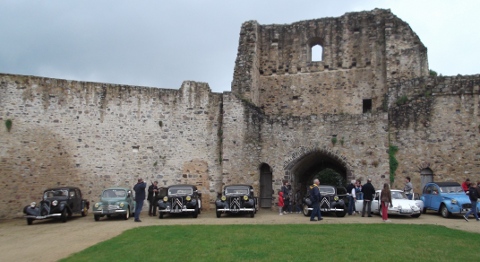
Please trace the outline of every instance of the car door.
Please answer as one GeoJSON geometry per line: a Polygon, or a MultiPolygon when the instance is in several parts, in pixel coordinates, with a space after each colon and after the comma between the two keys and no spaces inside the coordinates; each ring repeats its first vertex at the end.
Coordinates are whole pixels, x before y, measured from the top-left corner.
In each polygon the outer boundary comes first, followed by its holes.
{"type": "Polygon", "coordinates": [[[432,191],[430,199],[430,203],[431,209],[435,210],[439,210],[440,206],[442,202],[442,197],[440,189],[437,185],[432,185],[432,191]]]}
{"type": "Polygon", "coordinates": [[[377,191],[374,196],[374,200],[373,198],[371,209],[372,207],[372,212],[374,212],[379,213],[380,211],[380,192],[377,191]]]}

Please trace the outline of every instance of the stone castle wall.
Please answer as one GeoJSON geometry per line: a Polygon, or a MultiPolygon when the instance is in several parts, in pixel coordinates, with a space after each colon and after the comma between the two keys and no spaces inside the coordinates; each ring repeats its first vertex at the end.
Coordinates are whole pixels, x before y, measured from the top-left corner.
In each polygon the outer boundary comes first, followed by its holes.
{"type": "MultiPolygon", "coordinates": [[[[21,217],[23,207],[32,201],[38,201],[42,190],[56,185],[74,185],[80,187],[88,200],[97,201],[102,188],[118,185],[132,186],[139,176],[148,181],[158,180],[161,186],[184,183],[196,184],[203,195],[203,209],[212,208],[214,198],[225,184],[242,183],[252,184],[258,196],[261,185],[260,167],[267,165],[272,173],[271,187],[276,192],[285,178],[295,184],[312,182],[305,179],[325,166],[335,169],[348,179],[371,177],[376,188],[389,181],[388,145],[398,146],[396,157],[399,163],[393,188],[403,188],[403,178],[408,175],[412,177],[416,193],[421,192],[420,168],[431,167],[437,181],[462,181],[467,177],[475,181],[480,179],[479,135],[480,131],[480,76],[428,77],[427,49],[407,24],[387,10],[376,9],[368,12],[348,13],[340,17],[303,21],[289,25],[261,25],[252,20],[242,24],[231,92],[212,93],[207,84],[187,81],[177,90],[100,83],[80,82],[29,76],[0,74],[0,119],[3,123],[8,119],[13,121],[13,129],[0,128],[0,182],[2,186],[0,218],[21,217]],[[310,62],[310,46],[320,44],[324,49],[323,61],[310,62]],[[372,108],[364,113],[364,100],[371,100],[372,108]]],[[[272,193],[272,208],[276,194],[272,193]]]]}
{"type": "Polygon", "coordinates": [[[21,214],[23,206],[32,201],[38,201],[44,189],[59,185],[75,185],[81,188],[86,199],[96,201],[103,188],[111,186],[133,186],[139,176],[150,182],[158,179],[160,187],[176,183],[195,183],[204,195],[204,201],[209,202],[217,191],[215,177],[222,172],[218,164],[220,147],[218,134],[221,112],[221,95],[211,93],[207,83],[184,82],[180,90],[174,90],[71,81],[34,77],[1,74],[0,79],[0,97],[2,126],[0,140],[0,178],[2,189],[0,217],[8,217],[21,214]],[[11,119],[13,123],[11,131],[7,132],[3,125],[5,119],[11,119]]]}

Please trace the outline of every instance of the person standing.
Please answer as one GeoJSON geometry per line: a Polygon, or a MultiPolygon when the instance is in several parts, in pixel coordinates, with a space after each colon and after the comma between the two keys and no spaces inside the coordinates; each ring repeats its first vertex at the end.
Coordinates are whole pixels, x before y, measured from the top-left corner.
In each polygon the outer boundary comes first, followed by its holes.
{"type": "Polygon", "coordinates": [[[356,182],[355,180],[351,180],[351,182],[346,188],[348,196],[348,215],[352,215],[354,212],[355,203],[356,197],[356,193],[355,186],[356,182]]]}
{"type": "Polygon", "coordinates": [[[143,207],[143,205],[145,198],[145,194],[146,184],[143,180],[142,178],[139,178],[137,183],[134,187],[135,195],[136,206],[135,211],[135,222],[141,222],[140,217],[140,213],[143,207]]]}
{"type": "Polygon", "coordinates": [[[310,221],[316,221],[314,217],[318,217],[318,222],[319,221],[324,219],[321,217],[320,206],[320,202],[321,196],[319,188],[320,183],[319,179],[314,179],[313,184],[310,190],[310,198],[312,202],[312,205],[313,209],[311,214],[310,221]]]}
{"type": "Polygon", "coordinates": [[[388,184],[386,183],[385,183],[381,192],[380,196],[381,204],[382,218],[383,222],[390,222],[390,220],[388,220],[388,209],[389,205],[391,207],[393,206],[391,194],[391,191],[388,184]]]}
{"type": "Polygon", "coordinates": [[[149,187],[148,190],[148,194],[147,199],[149,203],[149,216],[156,216],[156,212],[157,208],[156,201],[158,194],[158,181],[154,181],[149,187]]]}
{"type": "Polygon", "coordinates": [[[279,195],[278,198],[279,214],[279,215],[283,215],[282,208],[283,210],[284,204],[284,199],[283,192],[281,191],[277,194],[279,195]]]}
{"type": "Polygon", "coordinates": [[[470,184],[471,186],[470,180],[471,179],[467,178],[466,179],[461,185],[463,190],[466,192],[469,190],[470,184]]]}
{"type": "Polygon", "coordinates": [[[368,216],[368,217],[372,217],[371,212],[371,204],[375,193],[375,189],[371,183],[371,179],[369,178],[367,181],[367,183],[363,185],[362,190],[364,200],[363,202],[362,213],[362,217],[366,216],[365,215],[365,210],[367,206],[368,216]]]}
{"type": "Polygon", "coordinates": [[[480,220],[478,215],[477,208],[477,201],[480,196],[478,195],[477,186],[475,183],[471,183],[471,185],[468,190],[468,194],[471,202],[471,206],[472,206],[469,212],[468,212],[463,216],[464,218],[467,222],[469,221],[468,219],[469,215],[473,213],[477,221],[479,221],[480,220]]]}
{"type": "Polygon", "coordinates": [[[284,185],[282,186],[281,190],[283,193],[284,202],[283,211],[284,214],[287,214],[287,212],[291,212],[291,205],[290,201],[291,201],[290,197],[291,193],[291,185],[289,189],[289,183],[288,181],[284,181],[284,185]]]}
{"type": "Polygon", "coordinates": [[[301,189],[297,189],[297,190],[294,196],[295,208],[295,212],[298,214],[300,214],[302,210],[302,196],[300,190],[301,189]]]}
{"type": "Polygon", "coordinates": [[[411,179],[408,175],[405,180],[405,184],[404,191],[406,195],[409,200],[412,200],[413,196],[413,187],[411,181],[411,179]]]}

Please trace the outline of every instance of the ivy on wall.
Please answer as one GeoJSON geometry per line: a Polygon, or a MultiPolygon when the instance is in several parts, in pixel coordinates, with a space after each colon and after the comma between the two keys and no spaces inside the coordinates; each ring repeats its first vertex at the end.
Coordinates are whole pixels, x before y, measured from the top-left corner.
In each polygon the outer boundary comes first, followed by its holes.
{"type": "Polygon", "coordinates": [[[389,158],[390,176],[390,180],[391,184],[393,184],[395,177],[395,173],[398,167],[398,162],[395,156],[398,150],[398,147],[394,145],[390,144],[389,147],[389,158]]]}

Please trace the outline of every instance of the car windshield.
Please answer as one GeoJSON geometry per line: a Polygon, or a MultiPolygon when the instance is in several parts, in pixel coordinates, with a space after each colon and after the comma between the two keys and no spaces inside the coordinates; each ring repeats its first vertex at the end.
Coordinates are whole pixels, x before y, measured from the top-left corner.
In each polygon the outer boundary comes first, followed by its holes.
{"type": "Polygon", "coordinates": [[[190,187],[173,187],[168,189],[168,195],[189,195],[193,194],[193,189],[190,187]]]}
{"type": "Polygon", "coordinates": [[[103,191],[102,197],[107,198],[124,198],[126,195],[126,191],[122,189],[108,189],[103,191]]]}
{"type": "Polygon", "coordinates": [[[334,187],[330,186],[320,186],[319,188],[320,192],[322,195],[325,194],[335,194],[335,190],[334,187]]]}
{"type": "Polygon", "coordinates": [[[461,186],[443,186],[445,187],[440,187],[440,192],[445,193],[460,193],[464,192],[461,186]]]}
{"type": "Polygon", "coordinates": [[[227,187],[225,190],[225,194],[227,195],[236,194],[248,195],[249,191],[247,187],[227,187]]]}
{"type": "Polygon", "coordinates": [[[68,190],[64,189],[60,189],[56,190],[49,190],[44,192],[44,197],[45,199],[52,198],[66,198],[68,195],[68,190]]]}
{"type": "Polygon", "coordinates": [[[392,191],[391,193],[392,199],[408,199],[404,193],[405,192],[399,191],[392,191]]]}

